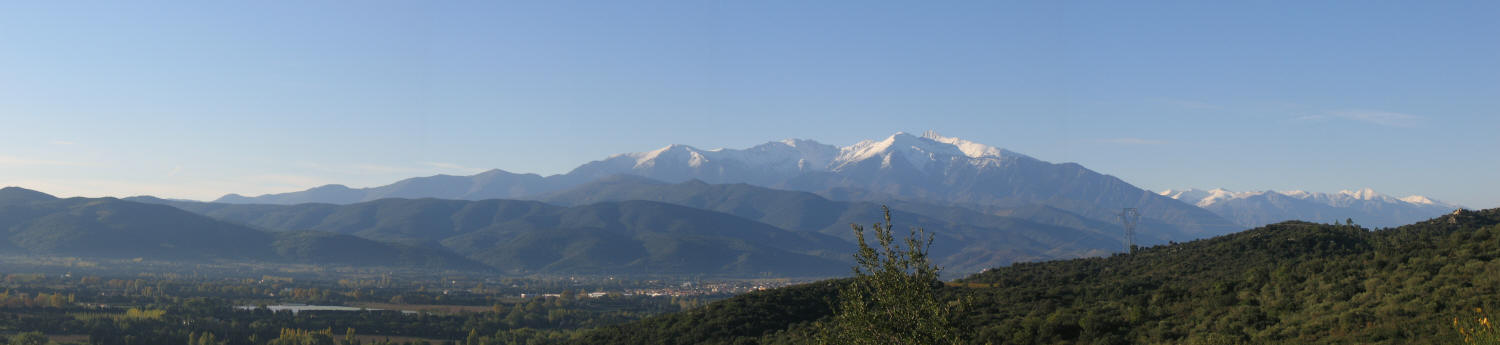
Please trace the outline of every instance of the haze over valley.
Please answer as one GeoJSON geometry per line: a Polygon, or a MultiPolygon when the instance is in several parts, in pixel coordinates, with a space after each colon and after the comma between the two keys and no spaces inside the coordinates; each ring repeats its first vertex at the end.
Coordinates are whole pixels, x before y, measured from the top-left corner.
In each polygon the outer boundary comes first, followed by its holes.
{"type": "Polygon", "coordinates": [[[547,176],[492,170],[469,176],[440,175],[408,178],[387,185],[364,188],[328,185],[297,192],[251,196],[229,194],[209,202],[164,199],[150,196],[66,200],[15,187],[8,189],[11,252],[32,255],[142,257],[401,266],[490,271],[511,274],[696,275],[731,277],[831,277],[843,274],[851,262],[844,252],[856,241],[848,226],[879,219],[882,205],[893,206],[902,225],[922,228],[935,234],[934,260],[954,277],[1021,262],[1110,255],[1128,249],[1117,215],[1124,208],[1137,208],[1142,216],[1133,241],[1142,246],[1192,241],[1288,220],[1340,223],[1351,219],[1370,227],[1393,227],[1439,216],[1461,207],[1422,196],[1391,198],[1368,189],[1336,193],[1173,190],[1155,193],[1076,163],[1053,163],[1004,149],[928,131],[920,136],[901,132],[840,147],[802,138],[774,141],[744,149],[702,149],[678,143],[647,152],[622,153],[582,164],[566,174],[547,176]],[[199,237],[193,245],[173,243],[179,238],[159,231],[187,232],[199,237]],[[232,243],[234,250],[214,250],[211,245],[232,243]],[[160,223],[154,227],[129,223],[146,219],[160,223]],[[137,203],[164,205],[186,212],[176,212],[137,203]],[[202,234],[199,228],[235,229],[202,234]],[[175,248],[207,252],[176,253],[175,248]]]}
{"type": "Polygon", "coordinates": [[[1500,96],[1500,2],[1060,2],[1038,1],[869,2],[865,1],[645,2],[388,1],[322,2],[273,0],[249,2],[0,2],[0,345],[743,345],[1500,344],[1500,179],[1500,96]]]}

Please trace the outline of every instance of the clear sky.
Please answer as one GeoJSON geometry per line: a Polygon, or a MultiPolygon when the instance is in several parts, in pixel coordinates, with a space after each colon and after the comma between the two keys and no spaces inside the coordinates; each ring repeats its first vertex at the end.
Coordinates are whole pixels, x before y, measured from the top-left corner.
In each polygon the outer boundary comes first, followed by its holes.
{"type": "Polygon", "coordinates": [[[255,194],[292,191],[333,182],[362,188],[437,173],[468,174],[488,169],[554,174],[615,153],[650,150],[673,143],[738,148],[794,136],[838,145],[928,129],[1058,162],[1076,162],[1152,190],[1181,187],[1331,191],[1369,187],[1391,195],[1421,194],[1474,207],[1500,207],[1500,2],[1118,2],[894,2],[646,1],[430,2],[405,1],[95,2],[36,1],[0,3],[0,185],[17,185],[65,196],[156,196],[208,199],[227,193],[255,194]]]}

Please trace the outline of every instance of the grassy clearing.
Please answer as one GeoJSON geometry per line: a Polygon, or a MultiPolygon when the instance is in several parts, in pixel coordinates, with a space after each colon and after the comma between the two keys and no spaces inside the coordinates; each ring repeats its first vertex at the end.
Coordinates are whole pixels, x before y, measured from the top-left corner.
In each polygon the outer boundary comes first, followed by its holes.
{"type": "Polygon", "coordinates": [[[68,313],[75,318],[82,321],[86,321],[99,318],[108,318],[114,320],[139,319],[159,319],[166,314],[166,310],[144,310],[132,308],[123,313],[95,312],[68,313]]]}

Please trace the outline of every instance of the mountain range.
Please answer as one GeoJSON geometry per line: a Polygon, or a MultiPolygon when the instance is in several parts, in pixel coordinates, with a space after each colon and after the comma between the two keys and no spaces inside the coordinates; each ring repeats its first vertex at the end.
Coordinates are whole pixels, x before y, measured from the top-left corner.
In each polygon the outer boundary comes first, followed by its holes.
{"type": "Polygon", "coordinates": [[[118,199],[62,199],[14,187],[0,194],[0,228],[9,232],[0,250],[31,254],[124,256],[158,247],[166,249],[150,254],[189,260],[239,260],[396,265],[493,269],[512,274],[679,274],[741,276],[830,276],[847,272],[854,235],[849,226],[880,221],[882,208],[889,205],[898,226],[926,228],[937,237],[932,257],[950,273],[971,273],[1019,262],[1106,255],[1126,248],[1118,218],[1121,208],[1136,208],[1142,216],[1134,244],[1152,245],[1189,241],[1283,220],[1336,221],[1351,218],[1369,226],[1394,226],[1438,215],[1457,206],[1418,196],[1397,199],[1366,190],[1336,193],[1203,191],[1192,189],[1154,193],[1074,163],[1051,163],[1007,150],[928,132],[920,136],[902,133],[841,147],[800,139],[775,141],[744,149],[703,149],[673,144],[654,151],[618,154],[582,165],[565,174],[546,176],[492,170],[469,176],[441,175],[406,179],[384,186],[357,189],[333,184],[297,192],[248,197],[230,194],[212,202],[166,200],[147,196],[118,199]],[[244,245],[221,249],[224,242],[244,245]]]}
{"type": "MultiPolygon", "coordinates": [[[[166,204],[222,220],[272,231],[313,230],[450,250],[512,273],[674,273],[750,275],[762,274],[837,274],[846,270],[854,235],[849,225],[882,219],[880,203],[832,201],[812,193],[772,189],[744,184],[710,184],[696,180],[673,184],[631,175],[615,175],[567,190],[539,196],[544,202],[498,199],[475,201],[429,199],[388,199],[345,205],[312,203],[293,205],[202,203],[139,197],[130,200],[166,204]],[[676,258],[695,263],[720,262],[751,253],[745,267],[700,266],[674,272],[669,260],[676,258]],[[696,236],[704,240],[705,251],[684,252],[682,242],[696,236]],[[759,266],[755,252],[793,260],[759,266]],[[785,271],[790,267],[801,267],[808,271],[785,271]]],[[[1111,225],[1056,209],[1017,210],[1013,213],[1039,219],[995,215],[959,208],[906,202],[892,213],[900,226],[927,228],[938,236],[933,255],[953,273],[970,273],[1015,262],[1102,255],[1123,247],[1118,233],[1111,225]]]]}
{"type": "Polygon", "coordinates": [[[1325,223],[1352,220],[1363,225],[1375,227],[1393,227],[1417,222],[1448,213],[1463,206],[1443,202],[1419,195],[1397,198],[1378,193],[1371,189],[1346,190],[1335,193],[1319,193],[1296,190],[1285,191],[1234,192],[1223,189],[1202,190],[1190,189],[1164,191],[1159,194],[1189,203],[1213,212],[1246,227],[1254,227],[1289,220],[1300,220],[1325,223]]]}
{"type": "Polygon", "coordinates": [[[532,199],[617,175],[633,175],[671,183],[697,180],[712,184],[740,183],[776,189],[811,192],[832,200],[889,203],[905,201],[959,207],[989,213],[1042,205],[1103,222],[1113,222],[1122,208],[1132,207],[1141,210],[1143,227],[1176,241],[1234,232],[1243,227],[1211,212],[1136,187],[1117,178],[1095,172],[1075,163],[1055,164],[999,148],[928,132],[920,137],[900,132],[881,140],[866,140],[843,148],[798,138],[771,142],[744,149],[700,149],[685,145],[670,145],[654,151],[619,154],[582,165],[565,174],[543,176],[494,170],[470,176],[441,175],[406,179],[390,185],[356,189],[333,184],[298,192],[254,196],[225,195],[214,202],[225,203],[293,204],[310,202],[344,204],[392,197],[473,200],[496,199],[532,199]]]}

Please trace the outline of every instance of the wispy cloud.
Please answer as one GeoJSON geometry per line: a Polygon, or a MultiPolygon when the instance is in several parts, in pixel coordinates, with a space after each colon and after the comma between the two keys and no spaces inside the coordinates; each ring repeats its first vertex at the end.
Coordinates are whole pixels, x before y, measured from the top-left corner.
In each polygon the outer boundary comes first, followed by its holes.
{"type": "Polygon", "coordinates": [[[1167,142],[1163,140],[1128,137],[1123,137],[1121,138],[1116,138],[1098,139],[1097,142],[1109,144],[1126,145],[1157,145],[1166,144],[1167,142]]]}
{"type": "Polygon", "coordinates": [[[1319,122],[1326,121],[1331,119],[1331,117],[1327,115],[1305,115],[1292,118],[1292,121],[1301,122],[1319,122]]]}
{"type": "Polygon", "coordinates": [[[1224,107],[1214,104],[1193,100],[1166,98],[1164,98],[1159,101],[1175,107],[1196,110],[1214,110],[1221,109],[1224,107]]]}
{"type": "Polygon", "coordinates": [[[35,159],[22,157],[8,156],[0,155],[0,166],[9,167],[25,167],[48,166],[84,166],[85,164],[77,162],[58,160],[35,159]]]}
{"type": "Polygon", "coordinates": [[[123,197],[141,195],[150,195],[167,198],[185,198],[197,200],[212,200],[224,195],[226,190],[246,195],[256,195],[297,191],[326,184],[321,180],[305,176],[285,175],[255,175],[217,178],[201,180],[185,180],[168,182],[127,178],[109,179],[51,177],[32,179],[8,179],[0,180],[0,186],[17,186],[40,191],[61,197],[81,196],[86,197],[123,197]]]}
{"type": "Polygon", "coordinates": [[[482,172],[483,169],[479,168],[474,168],[452,163],[438,162],[423,162],[420,164],[430,167],[449,171],[472,174],[482,172]]]}
{"type": "Polygon", "coordinates": [[[1319,114],[1306,115],[1293,118],[1294,121],[1305,122],[1324,122],[1334,120],[1345,120],[1361,122],[1388,127],[1414,127],[1422,123],[1426,118],[1414,115],[1394,112],[1366,110],[1343,110],[1339,111],[1331,111],[1319,114]]]}
{"type": "Polygon", "coordinates": [[[351,170],[362,174],[375,173],[408,173],[414,170],[410,168],[375,164],[356,164],[351,166],[350,165],[351,170]]]}
{"type": "Polygon", "coordinates": [[[1411,127],[1421,122],[1425,118],[1418,116],[1393,112],[1361,110],[1335,111],[1331,115],[1343,118],[1353,120],[1371,123],[1384,126],[1397,127],[1411,127]]]}
{"type": "Polygon", "coordinates": [[[241,179],[248,184],[279,188],[283,187],[304,188],[308,188],[327,184],[325,180],[317,177],[287,174],[259,174],[245,177],[241,179]]]}
{"type": "Polygon", "coordinates": [[[303,162],[298,164],[305,168],[324,173],[330,173],[344,175],[398,174],[407,174],[419,172],[421,170],[411,167],[404,167],[369,163],[347,164],[328,164],[313,162],[303,162]]]}
{"type": "Polygon", "coordinates": [[[304,162],[299,164],[306,168],[321,172],[348,175],[367,175],[380,174],[389,175],[393,174],[400,175],[414,175],[438,173],[463,174],[475,174],[483,171],[484,169],[469,167],[454,163],[436,162],[416,162],[408,164],[389,165],[368,163],[350,164],[327,164],[312,162],[304,162]]]}

